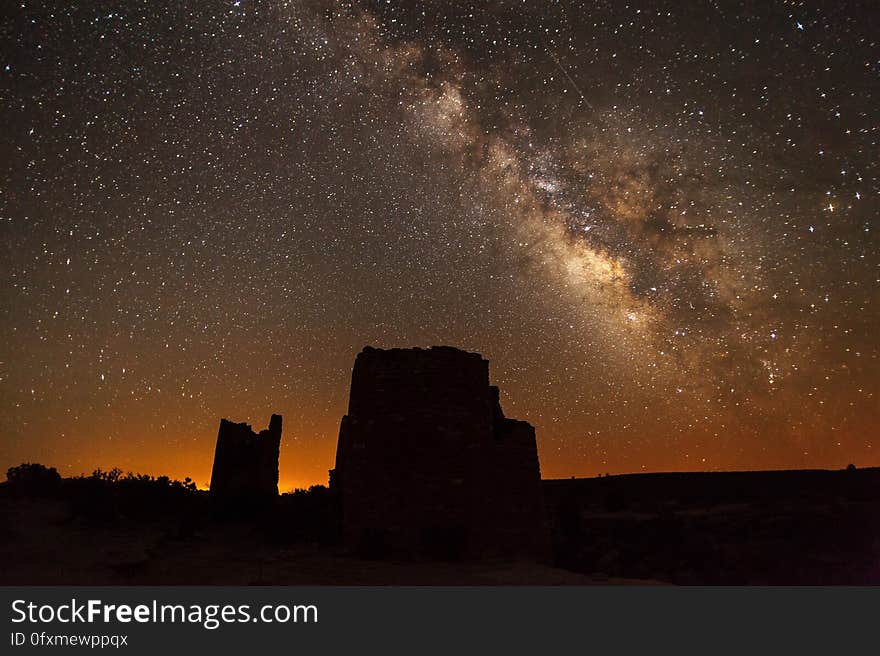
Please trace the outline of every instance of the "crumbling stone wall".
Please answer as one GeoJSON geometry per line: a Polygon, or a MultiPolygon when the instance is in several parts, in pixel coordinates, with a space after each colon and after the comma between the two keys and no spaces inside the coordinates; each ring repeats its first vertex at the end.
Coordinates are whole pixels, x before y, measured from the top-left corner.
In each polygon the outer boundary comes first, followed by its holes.
{"type": "Polygon", "coordinates": [[[479,354],[448,347],[382,350],[367,347],[358,355],[353,369],[348,413],[341,421],[335,469],[331,473],[331,486],[340,498],[343,541],[351,547],[382,553],[442,557],[477,557],[510,556],[544,559],[548,550],[535,432],[528,423],[505,418],[500,407],[498,389],[489,385],[488,362],[479,354]]]}
{"type": "Polygon", "coordinates": [[[216,446],[210,486],[211,499],[229,501],[255,500],[271,498],[278,495],[278,465],[282,425],[282,416],[273,413],[268,428],[256,434],[248,424],[232,422],[221,418],[216,446]]]}

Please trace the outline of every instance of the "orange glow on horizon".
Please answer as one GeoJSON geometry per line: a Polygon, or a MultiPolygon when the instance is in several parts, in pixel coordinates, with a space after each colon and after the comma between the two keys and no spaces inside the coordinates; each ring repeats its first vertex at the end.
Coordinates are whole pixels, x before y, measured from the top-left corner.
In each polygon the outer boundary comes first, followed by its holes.
{"type": "MultiPolygon", "coordinates": [[[[601,462],[586,455],[576,459],[552,446],[565,436],[538,425],[538,444],[543,478],[590,477],[607,473],[616,474],[664,471],[716,471],[774,469],[840,469],[853,462],[858,467],[879,466],[880,460],[869,443],[860,450],[841,449],[836,453],[827,449],[808,453],[798,462],[792,462],[781,454],[756,460],[752,456],[714,460],[701,457],[679,459],[676,454],[656,448],[650,442],[601,462]]],[[[126,472],[141,473],[156,476],[164,475],[181,480],[188,476],[202,489],[208,489],[210,479],[216,433],[216,428],[196,438],[181,434],[168,439],[174,445],[172,458],[166,453],[157,453],[142,442],[140,448],[122,443],[101,449],[85,440],[80,451],[68,454],[59,448],[48,450],[19,448],[4,457],[6,468],[24,462],[36,462],[56,467],[63,476],[86,475],[99,468],[105,470],[117,467],[126,472]]],[[[329,472],[335,460],[336,433],[297,435],[293,426],[286,422],[282,440],[279,470],[279,491],[283,493],[316,485],[327,485],[329,472]]],[[[803,435],[804,444],[823,444],[820,435],[803,435]]],[[[859,438],[840,436],[841,443],[859,444],[859,438]]],[[[630,436],[620,435],[617,441],[624,442],[630,436]]],[[[855,429],[854,435],[865,434],[855,429]]]]}

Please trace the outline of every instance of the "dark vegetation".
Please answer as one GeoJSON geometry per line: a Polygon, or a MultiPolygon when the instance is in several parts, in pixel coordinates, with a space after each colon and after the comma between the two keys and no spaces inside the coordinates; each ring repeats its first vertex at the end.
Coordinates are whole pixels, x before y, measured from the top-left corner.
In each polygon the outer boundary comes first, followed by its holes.
{"type": "Polygon", "coordinates": [[[288,493],[281,494],[274,505],[274,511],[265,525],[268,536],[276,543],[285,544],[306,542],[326,546],[335,545],[338,540],[339,529],[335,501],[329,489],[325,486],[311,486],[308,490],[298,489],[288,493]]]}
{"type": "Polygon", "coordinates": [[[68,506],[71,520],[82,520],[90,523],[110,525],[127,520],[141,520],[186,515],[197,512],[206,500],[206,495],[198,491],[196,485],[190,478],[180,481],[164,476],[154,477],[142,474],[125,473],[117,468],[106,471],[97,468],[91,475],[62,479],[56,470],[39,464],[27,463],[7,470],[7,493],[14,498],[52,498],[64,501],[68,506]]]}
{"type": "MultiPolygon", "coordinates": [[[[634,475],[543,481],[554,544],[554,566],[600,580],[636,579],[688,584],[880,584],[880,468],[852,469],[837,471],[805,471],[634,475]]],[[[67,558],[63,573],[90,557],[96,583],[232,582],[226,570],[237,559],[245,562],[247,582],[293,581],[283,568],[296,561],[321,572],[339,563],[337,508],[330,491],[322,485],[281,495],[262,507],[218,508],[190,481],[98,470],[87,476],[63,478],[54,470],[35,463],[9,469],[6,483],[0,484],[0,543],[4,543],[0,583],[12,580],[30,582],[27,572],[40,572],[56,558],[67,558]],[[275,559],[294,559],[273,565],[275,559]]],[[[461,565],[450,565],[440,582],[453,583],[461,565]]],[[[392,576],[398,564],[372,574],[377,578],[392,576]]],[[[336,578],[357,576],[357,564],[336,578]]],[[[323,581],[322,574],[308,574],[310,580],[323,581]]]]}
{"type": "Polygon", "coordinates": [[[66,508],[63,521],[99,527],[110,527],[141,522],[156,522],[177,527],[175,531],[182,536],[190,535],[208,523],[216,524],[243,523],[257,527],[269,541],[282,544],[307,541],[328,544],[335,542],[336,522],[329,491],[325,486],[317,486],[280,495],[272,502],[258,506],[213,505],[207,492],[199,489],[189,476],[182,481],[163,476],[153,477],[145,474],[125,473],[117,468],[106,471],[99,469],[86,476],[62,478],[56,470],[39,464],[26,463],[7,470],[7,482],[0,485],[0,494],[10,501],[30,499],[51,499],[61,502],[66,508]]]}

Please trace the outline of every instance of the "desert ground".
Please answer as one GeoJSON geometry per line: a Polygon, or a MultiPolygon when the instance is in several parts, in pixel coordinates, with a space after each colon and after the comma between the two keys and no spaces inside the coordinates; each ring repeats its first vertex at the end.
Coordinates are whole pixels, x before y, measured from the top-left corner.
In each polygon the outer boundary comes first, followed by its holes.
{"type": "Polygon", "coordinates": [[[0,585],[95,584],[144,585],[567,585],[665,583],[678,584],[880,584],[880,468],[854,470],[635,475],[543,481],[543,489],[553,547],[552,561],[544,564],[509,561],[458,562],[417,559],[366,559],[336,543],[326,487],[279,496],[277,505],[260,515],[217,518],[211,511],[207,493],[158,481],[111,482],[89,478],[66,479],[50,491],[17,490],[8,484],[0,485],[0,585]]]}

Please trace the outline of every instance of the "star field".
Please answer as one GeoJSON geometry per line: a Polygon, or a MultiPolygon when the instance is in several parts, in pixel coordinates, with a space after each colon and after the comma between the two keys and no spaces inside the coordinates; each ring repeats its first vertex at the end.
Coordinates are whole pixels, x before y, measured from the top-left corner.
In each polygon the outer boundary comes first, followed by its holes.
{"type": "Polygon", "coordinates": [[[491,2],[239,2],[21,2],[4,12],[0,69],[3,181],[0,197],[4,290],[0,316],[0,466],[36,460],[70,474],[111,466],[207,481],[219,417],[264,425],[272,411],[284,414],[281,488],[327,482],[355,353],[363,346],[455,345],[487,356],[506,411],[536,425],[544,477],[635,471],[834,467],[879,464],[880,386],[878,194],[879,14],[870,2],[491,2]]]}

